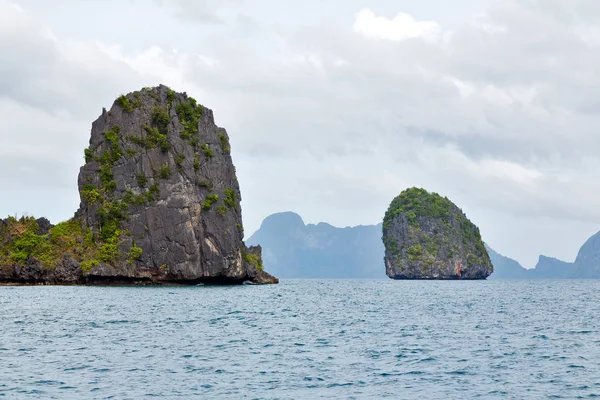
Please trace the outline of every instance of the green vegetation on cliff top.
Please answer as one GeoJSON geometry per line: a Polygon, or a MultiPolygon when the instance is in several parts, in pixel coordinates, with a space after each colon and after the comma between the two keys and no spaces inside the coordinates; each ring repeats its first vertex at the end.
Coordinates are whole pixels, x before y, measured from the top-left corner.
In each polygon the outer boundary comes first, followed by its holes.
{"type": "Polygon", "coordinates": [[[388,228],[394,218],[401,214],[406,214],[410,224],[414,226],[417,222],[417,217],[440,218],[448,218],[450,214],[450,210],[453,205],[452,202],[445,197],[441,197],[438,193],[430,193],[424,189],[414,187],[404,191],[392,201],[384,217],[383,225],[384,230],[388,228]]]}
{"type": "Polygon", "coordinates": [[[253,265],[256,269],[260,271],[264,270],[264,268],[262,262],[260,261],[258,256],[254,254],[251,254],[242,249],[241,251],[243,260],[248,263],[253,265]]]}
{"type": "Polygon", "coordinates": [[[180,102],[175,108],[176,113],[183,128],[180,137],[189,141],[190,145],[196,147],[198,142],[197,138],[198,132],[198,123],[203,114],[203,108],[197,104],[196,100],[190,97],[187,102],[180,102]]]}

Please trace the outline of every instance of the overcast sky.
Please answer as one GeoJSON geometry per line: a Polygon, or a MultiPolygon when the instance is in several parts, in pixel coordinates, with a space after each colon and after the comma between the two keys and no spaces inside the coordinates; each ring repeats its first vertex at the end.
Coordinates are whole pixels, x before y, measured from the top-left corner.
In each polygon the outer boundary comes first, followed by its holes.
{"type": "Polygon", "coordinates": [[[337,226],[379,223],[392,198],[409,186],[419,186],[449,197],[480,227],[484,240],[499,252],[533,268],[540,253],[572,262],[585,239],[600,230],[600,73],[600,0],[419,0],[194,0],[0,0],[0,214],[48,216],[54,223],[70,218],[78,206],[77,177],[89,139],[91,124],[118,95],[162,83],[189,94],[214,111],[217,124],[228,129],[243,198],[242,206],[247,237],[256,230],[266,215],[287,210],[299,212],[307,223],[325,221],[337,226]]]}

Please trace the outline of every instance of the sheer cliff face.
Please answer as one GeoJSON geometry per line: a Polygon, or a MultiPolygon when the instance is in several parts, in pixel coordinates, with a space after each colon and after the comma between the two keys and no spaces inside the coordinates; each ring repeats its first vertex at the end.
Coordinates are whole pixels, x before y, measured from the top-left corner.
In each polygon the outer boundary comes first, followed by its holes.
{"type": "Polygon", "coordinates": [[[384,218],[383,231],[383,239],[385,247],[385,256],[386,272],[389,277],[395,279],[486,279],[493,271],[493,267],[480,235],[478,228],[467,219],[460,209],[446,198],[441,197],[435,193],[429,193],[422,189],[413,188],[405,191],[393,200],[384,218]]]}
{"type": "Polygon", "coordinates": [[[76,215],[101,247],[95,260],[83,266],[87,276],[99,278],[149,279],[155,281],[177,281],[181,282],[214,281],[233,282],[246,280],[263,281],[276,281],[262,270],[260,248],[248,248],[244,245],[239,186],[230,154],[229,138],[225,130],[215,125],[212,112],[184,94],[176,93],[163,85],[122,96],[93,123],[89,147],[86,151],[86,164],[81,168],[78,181],[81,198],[80,208],[76,215]]]}

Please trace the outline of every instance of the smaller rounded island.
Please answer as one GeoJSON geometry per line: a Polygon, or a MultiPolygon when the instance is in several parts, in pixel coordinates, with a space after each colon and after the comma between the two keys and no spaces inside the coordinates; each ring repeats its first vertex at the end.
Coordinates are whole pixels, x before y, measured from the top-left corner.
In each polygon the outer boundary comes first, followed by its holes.
{"type": "Polygon", "coordinates": [[[456,205],[446,198],[419,188],[411,188],[404,191],[392,201],[384,217],[383,226],[383,238],[385,249],[386,274],[392,279],[453,280],[467,280],[486,279],[493,271],[493,267],[481,237],[479,230],[456,205]]]}

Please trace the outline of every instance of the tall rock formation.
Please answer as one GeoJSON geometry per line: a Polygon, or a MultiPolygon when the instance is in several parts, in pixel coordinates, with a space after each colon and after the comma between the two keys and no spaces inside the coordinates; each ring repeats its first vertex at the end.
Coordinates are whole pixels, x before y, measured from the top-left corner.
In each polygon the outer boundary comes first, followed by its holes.
{"type": "Polygon", "coordinates": [[[486,279],[493,271],[493,267],[480,235],[479,229],[469,221],[459,208],[447,199],[423,189],[411,188],[403,192],[391,202],[383,220],[383,239],[385,247],[385,258],[386,272],[389,277],[395,279],[486,279]]]}
{"type": "MultiPolygon", "coordinates": [[[[101,116],[93,123],[89,148],[85,150],[85,165],[81,168],[78,180],[81,204],[67,231],[74,241],[72,248],[62,249],[81,266],[80,283],[174,283],[191,284],[203,282],[224,283],[277,283],[276,279],[263,271],[260,247],[245,247],[243,236],[239,186],[230,154],[229,138],[225,130],[215,125],[212,111],[200,105],[192,98],[161,85],[119,97],[109,111],[104,110],[101,116]]],[[[61,261],[35,249],[19,257],[11,256],[11,260],[42,265],[44,271],[52,271],[61,261]]],[[[48,234],[39,237],[51,248],[56,235],[51,228],[48,234]]]]}

